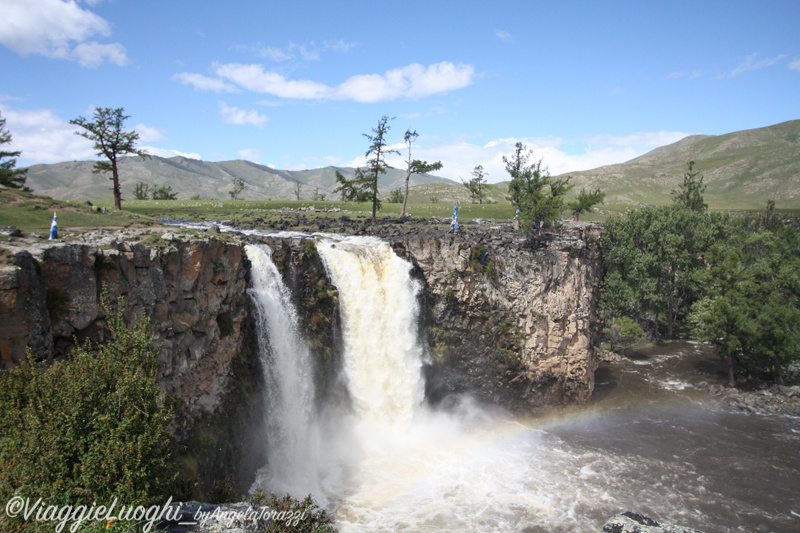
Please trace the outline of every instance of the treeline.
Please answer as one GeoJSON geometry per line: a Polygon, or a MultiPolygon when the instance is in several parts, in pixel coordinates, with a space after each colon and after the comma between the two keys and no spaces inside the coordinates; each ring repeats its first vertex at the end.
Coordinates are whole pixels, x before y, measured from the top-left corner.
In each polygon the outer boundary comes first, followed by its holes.
{"type": "Polygon", "coordinates": [[[652,338],[684,336],[714,343],[720,355],[728,361],[730,385],[740,378],[768,379],[780,383],[787,365],[800,357],[800,231],[778,219],[771,201],[763,215],[734,215],[708,212],[702,196],[705,188],[690,164],[681,187],[673,193],[674,203],[668,206],[639,208],[625,215],[606,219],[602,238],[604,273],[599,309],[606,325],[605,332],[612,339],[642,337],[646,332],[652,338]]]}

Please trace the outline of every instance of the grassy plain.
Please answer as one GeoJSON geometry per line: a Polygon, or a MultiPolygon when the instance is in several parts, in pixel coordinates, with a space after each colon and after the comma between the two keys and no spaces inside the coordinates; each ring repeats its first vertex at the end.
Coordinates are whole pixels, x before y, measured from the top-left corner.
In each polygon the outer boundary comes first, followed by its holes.
{"type": "MultiPolygon", "coordinates": [[[[232,221],[246,223],[259,219],[267,223],[293,219],[300,208],[315,208],[301,212],[306,219],[347,216],[353,219],[367,219],[371,217],[371,204],[365,203],[332,201],[248,200],[123,200],[123,211],[114,211],[112,200],[93,200],[94,207],[106,208],[106,213],[97,212],[85,202],[58,200],[19,191],[0,190],[0,226],[17,226],[26,234],[34,232],[47,236],[53,212],[58,212],[59,231],[79,232],[100,227],[160,226],[157,216],[192,221],[232,221]]],[[[471,204],[468,199],[455,197],[460,202],[459,219],[462,223],[477,219],[502,221],[513,219],[514,207],[505,200],[484,204],[471,204]]],[[[434,217],[450,219],[453,209],[453,201],[433,196],[434,202],[423,202],[424,194],[446,194],[448,190],[435,190],[411,196],[406,212],[414,217],[427,219],[434,217]]],[[[601,221],[611,215],[623,213],[635,207],[627,204],[603,204],[593,211],[582,215],[580,221],[601,221]]],[[[377,217],[398,217],[402,204],[384,202],[377,217]]],[[[800,216],[800,210],[778,210],[783,214],[795,218],[800,216]]],[[[731,206],[718,211],[746,212],[731,206]]],[[[572,215],[565,211],[565,216],[572,215]]]]}

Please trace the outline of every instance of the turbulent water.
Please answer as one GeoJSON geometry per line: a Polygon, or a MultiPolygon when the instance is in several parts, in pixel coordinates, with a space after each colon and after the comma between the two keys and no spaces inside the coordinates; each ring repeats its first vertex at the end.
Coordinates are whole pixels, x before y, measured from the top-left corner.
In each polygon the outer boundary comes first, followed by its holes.
{"type": "Polygon", "coordinates": [[[266,246],[246,245],[246,253],[252,265],[250,294],[255,304],[259,347],[263,363],[267,401],[268,459],[270,467],[259,472],[258,483],[278,493],[304,494],[321,492],[319,481],[320,447],[319,426],[314,409],[313,363],[308,348],[299,335],[297,312],[291,300],[291,296],[271,258],[271,249],[266,246]]]}
{"type": "Polygon", "coordinates": [[[308,354],[295,332],[286,341],[273,338],[297,327],[290,301],[266,295],[257,299],[281,301],[280,307],[265,313],[291,315],[287,324],[269,326],[269,352],[277,365],[282,349],[295,361],[275,372],[289,372],[290,394],[270,400],[288,410],[271,425],[282,436],[259,483],[272,490],[286,486],[295,497],[311,492],[334,512],[340,531],[598,532],[607,518],[628,509],[659,519],[711,532],[796,532],[800,518],[800,421],[789,417],[745,414],[720,406],[697,389],[698,381],[715,379],[712,354],[707,346],[679,343],[655,349],[598,372],[597,391],[590,405],[535,419],[515,419],[464,398],[453,399],[447,410],[434,411],[424,405],[422,371],[424,352],[417,330],[419,285],[410,277],[411,267],[381,241],[363,238],[334,239],[321,238],[317,248],[339,293],[344,347],[343,380],[350,402],[333,405],[322,417],[314,413],[308,354]]]}

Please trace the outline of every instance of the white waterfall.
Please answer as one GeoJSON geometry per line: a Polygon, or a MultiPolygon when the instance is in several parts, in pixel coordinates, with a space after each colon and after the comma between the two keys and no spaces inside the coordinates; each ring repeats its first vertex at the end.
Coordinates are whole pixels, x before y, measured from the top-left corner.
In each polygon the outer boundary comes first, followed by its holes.
{"type": "Polygon", "coordinates": [[[424,398],[424,387],[421,369],[423,352],[418,339],[418,304],[417,297],[421,287],[410,275],[411,265],[396,255],[388,244],[376,238],[364,237],[351,237],[335,239],[331,236],[318,243],[318,251],[334,284],[338,288],[344,347],[344,369],[350,394],[355,404],[356,416],[382,425],[403,428],[408,426],[420,408],[424,398]]]}
{"type": "Polygon", "coordinates": [[[247,245],[245,251],[252,265],[250,294],[255,304],[258,340],[265,376],[265,388],[267,396],[268,462],[267,468],[259,474],[257,484],[277,493],[289,493],[296,497],[303,497],[310,493],[319,494],[320,432],[314,409],[315,398],[312,357],[308,347],[299,335],[297,312],[291,300],[291,296],[271,258],[272,250],[266,246],[247,245]]]}

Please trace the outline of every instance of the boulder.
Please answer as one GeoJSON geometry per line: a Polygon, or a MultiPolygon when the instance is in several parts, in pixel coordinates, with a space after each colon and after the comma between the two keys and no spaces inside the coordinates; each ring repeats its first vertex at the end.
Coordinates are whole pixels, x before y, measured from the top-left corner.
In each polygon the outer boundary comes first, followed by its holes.
{"type": "Polygon", "coordinates": [[[603,526],[602,533],[703,533],[698,530],[675,525],[663,524],[644,516],[631,512],[624,512],[612,518],[603,526]]]}

